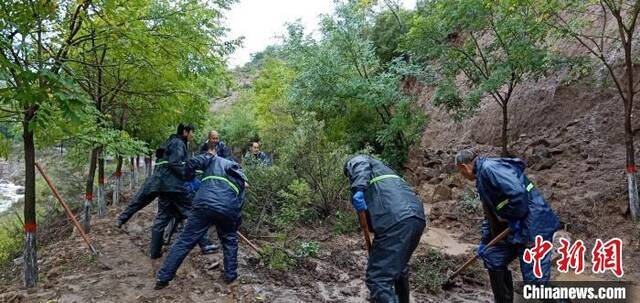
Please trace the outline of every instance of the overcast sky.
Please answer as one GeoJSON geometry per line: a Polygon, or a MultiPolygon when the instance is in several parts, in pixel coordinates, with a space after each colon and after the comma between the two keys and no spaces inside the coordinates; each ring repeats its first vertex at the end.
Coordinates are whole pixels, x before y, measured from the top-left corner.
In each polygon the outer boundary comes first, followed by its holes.
{"type": "MultiPolygon", "coordinates": [[[[238,49],[229,59],[229,65],[233,67],[247,63],[253,54],[278,41],[278,36],[282,36],[286,31],[285,23],[299,19],[308,31],[316,31],[318,27],[319,15],[331,13],[334,7],[333,0],[240,0],[239,3],[234,4],[227,18],[227,25],[230,29],[230,38],[245,37],[243,47],[238,49]]],[[[411,8],[415,7],[416,0],[402,0],[404,7],[411,8]]]]}

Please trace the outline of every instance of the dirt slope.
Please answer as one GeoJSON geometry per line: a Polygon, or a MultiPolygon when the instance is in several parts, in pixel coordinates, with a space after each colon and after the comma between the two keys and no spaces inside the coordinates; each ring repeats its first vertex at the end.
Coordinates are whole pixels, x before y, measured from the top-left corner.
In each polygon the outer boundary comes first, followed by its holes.
{"type": "MultiPolygon", "coordinates": [[[[573,84],[563,84],[564,75],[560,73],[535,83],[527,83],[518,88],[510,104],[510,121],[509,134],[512,153],[527,161],[527,173],[558,213],[567,230],[574,239],[584,239],[591,249],[596,238],[607,239],[618,237],[624,241],[625,279],[638,280],[640,233],[636,225],[628,219],[625,168],[625,153],[623,142],[622,104],[615,91],[604,88],[596,80],[573,84]]],[[[435,225],[452,229],[466,235],[466,240],[478,241],[481,214],[470,215],[461,211],[459,202],[465,189],[472,188],[473,184],[460,179],[453,169],[452,158],[457,149],[471,147],[481,154],[488,156],[500,155],[499,143],[501,122],[500,108],[489,100],[483,103],[477,115],[461,123],[454,122],[448,114],[428,104],[434,89],[427,87],[422,90],[420,97],[426,110],[430,116],[430,122],[422,138],[421,146],[412,150],[409,164],[410,178],[416,186],[425,202],[433,205],[432,219],[435,225]]]]}

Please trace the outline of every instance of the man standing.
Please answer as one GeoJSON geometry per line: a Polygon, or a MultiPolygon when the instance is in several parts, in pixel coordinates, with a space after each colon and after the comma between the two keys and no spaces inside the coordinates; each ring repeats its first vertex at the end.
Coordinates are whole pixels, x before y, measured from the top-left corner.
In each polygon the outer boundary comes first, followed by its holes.
{"type": "Polygon", "coordinates": [[[244,162],[248,165],[255,165],[259,164],[267,166],[271,166],[272,162],[271,158],[265,153],[260,150],[260,143],[257,141],[252,141],[249,146],[249,150],[244,157],[244,162]]]}
{"type": "Polygon", "coordinates": [[[375,235],[370,252],[366,274],[366,282],[373,302],[409,302],[409,272],[408,263],[419,242],[421,236],[426,225],[425,215],[422,203],[404,180],[390,168],[380,161],[366,155],[357,155],[348,160],[344,166],[344,173],[349,178],[351,190],[353,194],[352,203],[357,212],[368,211],[370,225],[375,235]]]}
{"type": "Polygon", "coordinates": [[[184,229],[170,251],[157,275],[157,279],[155,289],[161,289],[167,286],[175,276],[177,270],[190,251],[208,230],[211,225],[215,225],[220,240],[223,247],[223,253],[224,279],[226,283],[231,284],[237,279],[237,254],[238,244],[237,233],[240,222],[240,215],[244,200],[244,190],[247,180],[239,164],[216,155],[214,142],[209,142],[209,153],[199,155],[188,161],[185,171],[187,177],[193,178],[195,170],[202,170],[204,174],[201,185],[195,196],[193,209],[184,229]]]}
{"type": "MultiPolygon", "coordinates": [[[[191,208],[191,202],[182,177],[185,162],[188,158],[187,141],[193,138],[193,126],[180,124],[177,129],[177,133],[170,136],[157,153],[158,159],[152,176],[148,178],[124,211],[116,218],[116,226],[120,227],[124,224],[137,212],[151,203],[154,199],[158,197],[158,211],[153,223],[150,247],[150,258],[155,259],[160,259],[164,229],[176,212],[180,212],[183,217],[188,217],[188,212],[191,208]]],[[[200,246],[204,254],[213,252],[217,247],[209,242],[208,237],[203,237],[200,246]]]]}
{"type": "Polygon", "coordinates": [[[471,150],[462,150],[455,155],[455,164],[462,175],[468,179],[475,182],[482,204],[485,216],[481,231],[482,239],[478,249],[478,255],[483,259],[485,268],[488,270],[494,298],[496,303],[513,302],[513,285],[511,273],[508,268],[508,264],[516,258],[520,258],[520,265],[524,282],[544,283],[549,281],[551,264],[551,253],[541,260],[543,278],[536,278],[533,272],[533,266],[523,261],[523,253],[527,247],[532,247],[536,236],[540,235],[544,240],[551,241],[554,233],[560,226],[559,219],[546,202],[539,191],[524,173],[525,165],[522,160],[515,158],[493,158],[477,157],[471,150]],[[485,245],[507,227],[512,231],[509,237],[493,246],[485,249],[485,245]]]}
{"type": "Polygon", "coordinates": [[[232,155],[230,148],[222,141],[220,141],[219,134],[216,130],[211,130],[208,135],[208,140],[201,145],[199,150],[201,154],[207,153],[209,149],[209,143],[211,142],[215,147],[218,156],[227,159],[231,159],[232,155]]]}

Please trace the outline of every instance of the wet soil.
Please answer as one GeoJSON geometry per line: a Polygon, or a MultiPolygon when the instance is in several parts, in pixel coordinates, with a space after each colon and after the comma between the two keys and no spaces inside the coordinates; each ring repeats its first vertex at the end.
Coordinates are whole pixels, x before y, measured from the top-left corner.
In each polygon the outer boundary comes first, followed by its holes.
{"type": "MultiPolygon", "coordinates": [[[[368,291],[364,282],[367,255],[358,233],[349,236],[330,234],[330,227],[307,228],[297,231],[296,237],[307,241],[316,240],[321,244],[317,258],[307,258],[287,271],[269,269],[248,246],[241,244],[239,252],[239,287],[237,292],[232,292],[222,280],[222,254],[202,255],[197,248],[187,257],[171,286],[159,291],[153,290],[154,280],[154,267],[147,255],[151,223],[156,207],[154,203],[132,218],[123,231],[113,226],[112,222],[119,209],[111,209],[106,218],[95,218],[90,236],[97,249],[101,252],[99,259],[92,257],[86,246],[75,232],[62,240],[41,246],[39,252],[41,280],[38,289],[23,290],[19,276],[0,288],[0,301],[5,302],[367,302],[368,291]],[[109,265],[112,269],[107,269],[103,264],[109,265]]],[[[412,261],[412,269],[416,271],[434,266],[428,259],[431,250],[435,249],[452,255],[441,254],[448,260],[449,267],[443,267],[437,278],[442,279],[469,255],[470,244],[457,243],[454,237],[439,228],[426,230],[412,261]]],[[[419,286],[418,273],[411,277],[413,302],[490,302],[491,295],[482,275],[473,274],[456,282],[458,286],[448,291],[426,289],[419,286]]],[[[270,238],[254,239],[258,245],[268,244],[270,238]]],[[[21,266],[16,266],[16,274],[21,266]]]]}

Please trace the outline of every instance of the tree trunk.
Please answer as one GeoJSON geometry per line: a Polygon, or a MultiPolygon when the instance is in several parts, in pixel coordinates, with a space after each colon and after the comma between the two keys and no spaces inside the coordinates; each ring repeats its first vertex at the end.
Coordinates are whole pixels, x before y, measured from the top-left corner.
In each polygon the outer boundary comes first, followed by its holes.
{"type": "Polygon", "coordinates": [[[102,149],[100,155],[98,162],[98,216],[103,217],[107,214],[106,204],[105,185],[104,162],[104,157],[102,149]]]}
{"type": "MultiPolygon", "coordinates": [[[[628,189],[629,205],[631,216],[634,221],[638,220],[640,212],[639,199],[637,185],[637,169],[635,163],[635,159],[634,136],[632,128],[632,120],[633,106],[635,91],[634,66],[632,55],[633,39],[633,35],[635,31],[635,25],[628,34],[627,40],[623,38],[625,31],[620,30],[624,48],[625,55],[626,91],[627,99],[623,98],[625,110],[625,141],[628,189]]],[[[619,15],[616,20],[620,20],[619,15]]],[[[619,24],[620,29],[623,25],[619,24]]],[[[637,18],[637,14],[633,17],[637,18]]],[[[636,24],[634,19],[633,24],[636,24]]]]}
{"type": "Polygon", "coordinates": [[[130,158],[129,161],[130,172],[129,185],[129,190],[132,191],[133,191],[134,185],[135,175],[135,171],[134,162],[133,158],[130,158]]]}
{"type": "MultiPolygon", "coordinates": [[[[632,118],[631,116],[632,108],[628,103],[625,107],[625,138],[626,160],[626,164],[627,166],[626,171],[628,186],[629,207],[632,219],[637,220],[640,213],[639,196],[637,186],[637,169],[635,163],[635,158],[634,137],[632,127],[632,118]]],[[[630,98],[634,98],[632,94],[630,98]]]]}
{"type": "Polygon", "coordinates": [[[507,147],[508,141],[508,107],[506,103],[506,102],[501,106],[502,108],[502,126],[501,143],[502,149],[501,156],[506,158],[509,154],[507,147]]]}
{"type": "Polygon", "coordinates": [[[140,184],[140,179],[141,169],[140,162],[140,158],[141,157],[137,156],[135,158],[135,164],[136,170],[135,168],[136,174],[136,186],[139,182],[140,184]]]}
{"type": "Polygon", "coordinates": [[[24,219],[24,224],[25,238],[23,254],[24,262],[24,279],[25,287],[30,288],[36,286],[38,281],[37,246],[36,200],[35,189],[35,153],[34,134],[29,125],[34,116],[35,108],[26,108],[23,124],[23,137],[24,149],[25,171],[24,219]]]}
{"type": "Polygon", "coordinates": [[[149,156],[144,158],[145,168],[145,177],[147,178],[151,176],[152,160],[153,159],[149,156]]]}
{"type": "Polygon", "coordinates": [[[121,189],[122,169],[122,164],[123,160],[122,157],[118,156],[117,159],[117,164],[115,174],[115,187],[113,191],[113,195],[112,202],[113,205],[117,205],[119,202],[121,189]]]}
{"type": "Polygon", "coordinates": [[[99,152],[99,147],[92,149],[89,169],[89,173],[87,179],[85,191],[85,200],[83,208],[83,228],[86,233],[90,233],[91,211],[93,200],[93,192],[96,169],[97,163],[97,159],[99,152]]]}

